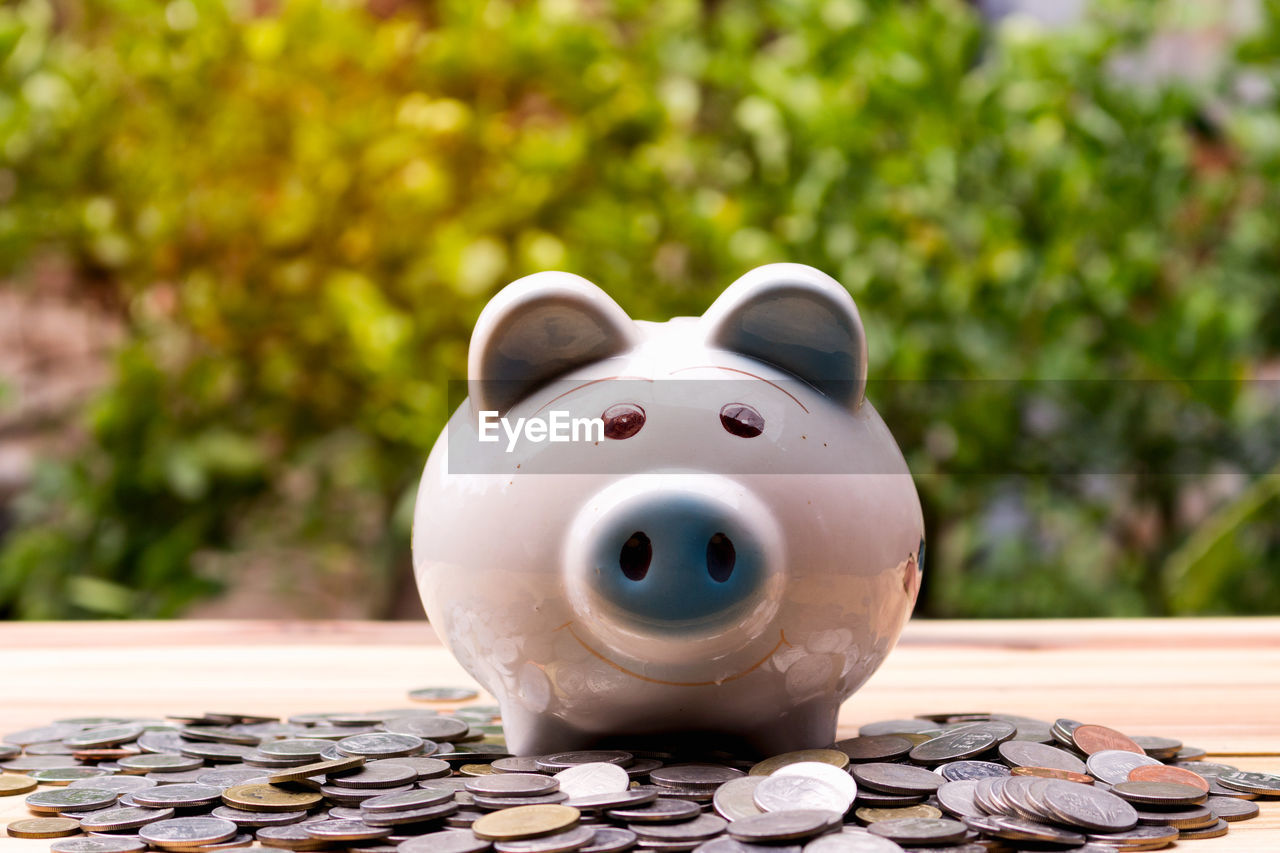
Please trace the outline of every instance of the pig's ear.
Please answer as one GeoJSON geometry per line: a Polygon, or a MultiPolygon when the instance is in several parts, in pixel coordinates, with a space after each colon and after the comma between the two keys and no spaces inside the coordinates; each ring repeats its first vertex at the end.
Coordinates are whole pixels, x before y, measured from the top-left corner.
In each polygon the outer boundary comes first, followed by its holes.
{"type": "Polygon", "coordinates": [[[755,268],[732,283],[702,316],[709,345],[743,354],[794,374],[851,411],[857,409],[863,399],[867,373],[867,352],[864,328],[852,298],[838,282],[817,269],[800,264],[780,263],[755,268]]]}
{"type": "Polygon", "coordinates": [[[504,288],[484,308],[472,333],[468,361],[468,390],[473,405],[479,410],[508,411],[514,404],[545,383],[580,366],[628,350],[639,342],[639,330],[625,312],[602,290],[581,277],[566,272],[542,272],[523,277],[504,288]]]}

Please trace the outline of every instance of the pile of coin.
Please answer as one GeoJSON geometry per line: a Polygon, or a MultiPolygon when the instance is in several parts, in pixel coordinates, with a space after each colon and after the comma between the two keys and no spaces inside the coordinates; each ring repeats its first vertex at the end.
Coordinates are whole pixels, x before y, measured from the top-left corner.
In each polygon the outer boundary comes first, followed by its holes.
{"type": "MultiPolygon", "coordinates": [[[[1104,726],[1060,719],[1052,723],[1006,714],[941,714],[872,723],[829,747],[759,759],[716,752],[694,756],[649,750],[598,749],[530,757],[510,756],[502,741],[498,707],[472,705],[443,714],[428,708],[296,715],[287,719],[224,713],[162,719],[75,718],[4,736],[0,748],[0,795],[24,795],[32,818],[13,821],[6,828],[13,837],[53,839],[52,853],[125,853],[149,849],[185,853],[255,845],[302,851],[350,850],[365,853],[609,853],[627,850],[715,853],[885,853],[917,850],[986,853],[1017,850],[1152,851],[1179,840],[1221,836],[1231,823],[1259,815],[1256,799],[1280,797],[1280,775],[1247,772],[1205,760],[1205,753],[1169,738],[1129,736],[1104,726]]],[[[422,701],[464,702],[476,695],[463,688],[425,688],[410,695],[422,701]]]]}

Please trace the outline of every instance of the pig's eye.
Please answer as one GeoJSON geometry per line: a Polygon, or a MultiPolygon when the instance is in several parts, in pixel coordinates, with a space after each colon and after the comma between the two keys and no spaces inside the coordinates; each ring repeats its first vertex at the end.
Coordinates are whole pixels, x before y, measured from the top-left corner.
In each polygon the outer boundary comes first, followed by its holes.
{"type": "Polygon", "coordinates": [[[764,420],[760,413],[749,405],[737,403],[731,403],[724,406],[720,412],[720,420],[725,430],[736,436],[746,438],[756,437],[762,433],[764,428],[764,420]]]}
{"type": "Polygon", "coordinates": [[[604,422],[604,434],[606,438],[620,440],[632,437],[643,427],[646,418],[644,410],[636,404],[620,403],[609,407],[603,413],[601,417],[604,422]]]}

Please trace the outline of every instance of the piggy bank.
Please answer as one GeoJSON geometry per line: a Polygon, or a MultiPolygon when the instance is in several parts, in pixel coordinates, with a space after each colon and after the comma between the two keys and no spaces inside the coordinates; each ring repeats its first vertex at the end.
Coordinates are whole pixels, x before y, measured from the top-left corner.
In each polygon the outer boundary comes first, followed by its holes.
{"type": "Polygon", "coordinates": [[[703,315],[657,323],[632,320],[603,290],[568,272],[539,272],[508,285],[484,308],[470,341],[466,399],[454,413],[426,463],[416,500],[413,537],[414,572],[430,622],[459,661],[500,702],[508,749],[519,756],[607,745],[672,749],[688,744],[764,755],[831,744],[840,705],[875,672],[895,643],[919,590],[924,542],[920,502],[901,452],[865,393],[867,364],[864,330],[854,302],[837,281],[806,265],[778,264],[756,268],[730,285],[703,315]]]}

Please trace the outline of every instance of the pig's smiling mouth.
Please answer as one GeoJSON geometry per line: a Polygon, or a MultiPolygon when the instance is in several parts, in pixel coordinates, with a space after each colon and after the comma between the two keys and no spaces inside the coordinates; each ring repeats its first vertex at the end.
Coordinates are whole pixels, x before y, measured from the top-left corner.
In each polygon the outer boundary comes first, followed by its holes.
{"type": "Polygon", "coordinates": [[[762,666],[782,648],[791,646],[790,642],[786,640],[784,631],[779,630],[779,639],[776,645],[755,663],[736,673],[718,679],[698,681],[678,681],[659,679],[636,672],[621,665],[591,647],[574,631],[573,622],[569,621],[558,627],[554,631],[567,630],[570,634],[585,650],[598,659],[613,668],[628,675],[646,682],[674,686],[714,686],[738,679],[747,675],[762,666]]]}

